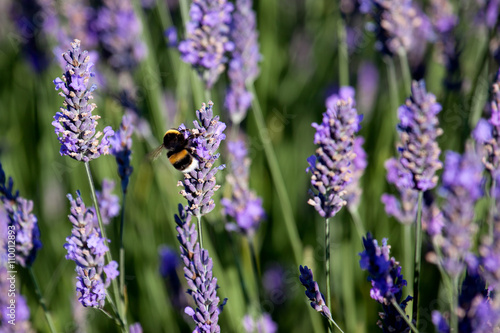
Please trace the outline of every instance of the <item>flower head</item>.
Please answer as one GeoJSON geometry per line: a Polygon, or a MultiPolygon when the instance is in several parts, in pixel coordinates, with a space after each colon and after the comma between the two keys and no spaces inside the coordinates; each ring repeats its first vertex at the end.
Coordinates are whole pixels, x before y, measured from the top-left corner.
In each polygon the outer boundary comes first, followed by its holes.
{"type": "Polygon", "coordinates": [[[331,321],[331,314],[324,297],[322,293],[320,292],[319,287],[316,281],[314,281],[313,276],[312,270],[305,266],[300,265],[299,269],[300,273],[299,279],[301,283],[306,289],[305,293],[311,302],[310,304],[312,308],[321,313],[325,317],[331,321]]]}
{"type": "Polygon", "coordinates": [[[212,270],[213,265],[212,260],[209,256],[208,251],[202,248],[197,240],[197,234],[195,224],[191,222],[191,215],[179,204],[179,214],[175,215],[176,227],[178,234],[177,238],[180,244],[181,258],[184,265],[184,274],[189,288],[187,293],[192,296],[197,308],[185,307],[185,313],[193,319],[196,324],[195,332],[217,333],[221,332],[218,323],[218,318],[227,299],[219,306],[220,299],[217,295],[217,278],[213,277],[212,270]]]}
{"type": "MultiPolygon", "coordinates": [[[[42,246],[40,238],[40,232],[36,216],[32,214],[33,206],[33,201],[25,199],[19,195],[18,191],[13,192],[13,180],[10,176],[8,182],[6,182],[6,177],[0,162],[0,202],[6,214],[6,224],[11,229],[15,230],[15,246],[16,252],[15,259],[17,263],[23,267],[31,266],[35,259],[38,251],[42,246]]],[[[4,238],[7,239],[7,234],[4,238]]]]}
{"type": "Polygon", "coordinates": [[[383,239],[381,248],[369,232],[366,237],[362,239],[365,250],[360,255],[360,268],[368,271],[369,275],[368,280],[371,281],[372,287],[370,294],[371,298],[383,305],[384,312],[380,314],[380,319],[378,324],[386,333],[393,332],[409,332],[409,326],[401,317],[392,303],[394,299],[404,311],[408,302],[413,298],[409,296],[401,302],[403,287],[408,284],[401,273],[401,268],[395,258],[390,256],[390,247],[387,243],[387,239],[383,239]]]}
{"type": "Polygon", "coordinates": [[[68,217],[73,226],[72,232],[71,236],[67,237],[64,247],[67,251],[66,259],[73,260],[76,264],[77,279],[76,290],[79,294],[79,301],[83,306],[88,307],[102,308],[105,303],[106,291],[112,280],[119,275],[117,262],[113,261],[105,266],[105,254],[109,249],[106,244],[109,240],[102,238],[99,228],[95,227],[93,222],[94,214],[92,210],[86,207],[78,190],[76,200],[69,193],[68,195],[71,205],[71,213],[68,217]]]}
{"type": "Polygon", "coordinates": [[[227,126],[222,122],[220,122],[218,116],[214,116],[212,110],[213,104],[210,100],[207,107],[204,102],[201,109],[197,110],[196,115],[199,121],[194,121],[194,128],[191,133],[196,137],[193,142],[199,161],[198,167],[189,173],[184,173],[184,181],[179,181],[178,186],[184,186],[184,190],[180,192],[188,201],[187,210],[189,214],[197,216],[205,215],[214,209],[215,203],[212,197],[215,191],[219,189],[221,185],[216,185],[216,180],[215,176],[218,171],[224,169],[224,165],[213,167],[220,155],[216,152],[220,145],[221,141],[225,139],[223,132],[227,126]]]}
{"type": "Polygon", "coordinates": [[[63,54],[63,58],[66,62],[66,71],[61,78],[55,78],[54,83],[57,90],[63,90],[59,94],[65,98],[63,105],[54,117],[52,124],[55,128],[55,132],[61,145],[60,154],[69,156],[74,159],[80,161],[87,162],[98,157],[102,154],[108,154],[109,146],[109,139],[114,133],[110,126],[104,128],[104,135],[99,143],[99,137],[103,135],[100,131],[96,133],[97,120],[100,116],[92,115],[92,111],[96,108],[95,104],[90,102],[93,99],[92,92],[95,88],[95,85],[90,86],[90,78],[94,75],[91,71],[94,64],[89,61],[88,52],[80,50],[80,40],[75,40],[71,45],[71,49],[63,54]]]}
{"type": "Polygon", "coordinates": [[[118,167],[118,173],[121,179],[121,184],[122,190],[125,194],[129,182],[129,178],[134,168],[130,165],[132,150],[132,136],[134,129],[132,122],[134,118],[129,112],[123,116],[120,127],[110,139],[111,146],[110,151],[113,156],[115,156],[118,167]]]}
{"type": "MultiPolygon", "coordinates": [[[[115,182],[111,180],[104,179],[102,183],[102,191],[96,191],[96,195],[103,224],[108,225],[113,217],[118,216],[120,209],[119,199],[117,195],[111,194],[115,186],[115,182]]],[[[94,224],[97,229],[99,227],[97,217],[94,206],[92,210],[94,214],[94,224]]]]}
{"type": "Polygon", "coordinates": [[[208,89],[210,89],[224,70],[227,62],[226,52],[230,52],[234,49],[234,45],[229,39],[231,17],[234,7],[232,3],[225,0],[194,0],[191,5],[190,10],[190,20],[187,24],[186,28],[187,38],[179,43],[179,50],[183,61],[192,65],[197,71],[208,89]]]}
{"type": "Polygon", "coordinates": [[[348,97],[347,99],[338,99],[323,115],[323,120],[321,124],[312,123],[312,126],[317,130],[313,141],[318,147],[316,150],[316,154],[311,156],[307,160],[310,166],[305,170],[312,173],[311,180],[311,184],[313,188],[310,192],[311,199],[307,202],[316,208],[321,216],[327,218],[334,216],[347,202],[343,198],[346,194],[345,188],[351,180],[351,173],[350,166],[355,157],[354,148],[354,135],[359,129],[359,122],[360,120],[354,107],[352,98],[348,97]]]}
{"type": "Polygon", "coordinates": [[[231,163],[231,173],[227,175],[227,182],[232,185],[232,193],[231,198],[225,198],[220,201],[223,207],[223,213],[235,220],[236,224],[229,224],[225,227],[229,230],[237,231],[250,236],[254,235],[261,222],[265,217],[265,213],[262,204],[262,199],[255,194],[255,192],[249,189],[249,170],[250,160],[247,155],[247,150],[243,140],[231,141],[227,144],[229,155],[229,159],[231,163]]]}

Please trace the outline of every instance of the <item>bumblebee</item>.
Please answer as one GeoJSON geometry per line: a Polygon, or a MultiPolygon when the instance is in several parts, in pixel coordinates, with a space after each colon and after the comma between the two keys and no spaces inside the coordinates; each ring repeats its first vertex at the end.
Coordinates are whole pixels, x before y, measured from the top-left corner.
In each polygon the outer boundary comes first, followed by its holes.
{"type": "Polygon", "coordinates": [[[190,172],[197,168],[199,164],[199,158],[195,153],[195,148],[191,146],[191,140],[196,136],[188,130],[184,130],[170,129],[164,134],[163,143],[150,154],[153,160],[159,156],[163,149],[167,149],[167,156],[171,164],[178,170],[184,173],[190,172]],[[189,132],[189,136],[185,137],[185,132],[189,132]]]}

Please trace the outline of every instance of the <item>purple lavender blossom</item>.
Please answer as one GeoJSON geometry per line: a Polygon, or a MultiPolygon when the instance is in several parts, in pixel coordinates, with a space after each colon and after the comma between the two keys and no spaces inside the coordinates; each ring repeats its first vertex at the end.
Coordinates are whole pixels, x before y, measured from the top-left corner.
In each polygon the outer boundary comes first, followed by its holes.
{"type": "Polygon", "coordinates": [[[250,237],[254,235],[260,224],[266,217],[265,212],[262,206],[262,199],[255,194],[255,192],[249,189],[249,173],[250,161],[244,141],[240,139],[237,141],[231,141],[227,143],[229,155],[228,159],[231,164],[231,173],[227,175],[226,180],[232,187],[231,197],[222,199],[221,203],[223,207],[223,214],[233,219],[237,224],[231,223],[226,225],[226,229],[239,232],[250,237]]]}
{"type": "Polygon", "coordinates": [[[129,332],[132,333],[143,333],[143,330],[141,325],[138,321],[137,323],[131,324],[129,327],[129,332]]]}
{"type": "Polygon", "coordinates": [[[372,287],[370,294],[371,298],[382,304],[384,312],[379,314],[380,318],[377,324],[385,333],[394,332],[409,332],[410,328],[406,322],[397,311],[392,302],[394,299],[404,312],[408,302],[413,299],[409,295],[405,300],[401,301],[403,287],[408,284],[401,273],[401,268],[395,258],[390,256],[390,247],[387,243],[387,239],[382,239],[382,248],[369,232],[366,237],[362,239],[365,250],[360,254],[360,266],[362,270],[367,270],[369,274],[368,281],[371,281],[372,287]]]}
{"type": "Polygon", "coordinates": [[[252,84],[259,74],[258,62],[262,59],[259,52],[258,35],[256,28],[256,21],[255,14],[252,8],[253,0],[237,0],[235,4],[235,10],[233,14],[233,18],[230,38],[234,45],[234,49],[232,53],[232,58],[229,64],[228,73],[231,82],[225,100],[225,107],[228,109],[231,120],[234,124],[239,124],[246,114],[251,104],[253,97],[251,93],[246,90],[246,84],[252,84]]]}
{"type": "Polygon", "coordinates": [[[259,317],[254,319],[248,314],[244,316],[243,321],[243,326],[246,333],[252,333],[256,332],[261,333],[274,333],[278,331],[278,326],[272,319],[271,315],[268,313],[264,313],[259,317]]]}
{"type": "Polygon", "coordinates": [[[62,78],[56,78],[54,82],[56,90],[63,89],[59,94],[65,98],[63,105],[54,117],[52,124],[55,128],[55,132],[61,145],[60,154],[69,156],[74,159],[79,161],[88,162],[98,157],[102,154],[108,154],[109,148],[109,138],[114,134],[113,130],[109,126],[104,129],[104,134],[100,143],[98,139],[103,133],[96,132],[97,120],[100,116],[92,115],[92,111],[96,108],[95,104],[89,101],[93,99],[92,92],[95,88],[95,84],[89,87],[89,81],[93,74],[91,70],[94,64],[89,61],[88,52],[80,50],[80,40],[75,40],[71,45],[72,48],[62,55],[66,63],[66,71],[62,78]]]}
{"type": "Polygon", "coordinates": [[[180,192],[188,201],[187,211],[190,214],[198,217],[206,214],[214,209],[215,203],[212,197],[215,191],[219,189],[221,185],[216,185],[216,175],[218,171],[224,169],[226,165],[214,166],[220,154],[216,153],[221,141],[225,139],[223,132],[227,126],[222,122],[220,122],[218,116],[214,116],[212,111],[213,103],[209,101],[208,106],[203,102],[201,109],[197,110],[196,114],[198,121],[194,121],[194,128],[192,132],[196,137],[193,141],[196,151],[196,155],[200,158],[198,167],[189,173],[184,173],[184,181],[179,181],[177,186],[184,186],[184,190],[180,192]]]}
{"type": "Polygon", "coordinates": [[[134,12],[133,6],[131,0],[103,0],[103,5],[98,11],[96,19],[94,23],[94,27],[104,51],[104,55],[107,59],[110,66],[117,72],[134,70],[138,65],[147,56],[147,49],[141,37],[142,31],[142,26],[141,22],[134,12]]]}
{"type": "Polygon", "coordinates": [[[164,33],[164,34],[167,39],[167,46],[170,47],[177,47],[178,45],[178,38],[177,31],[174,25],[171,27],[167,28],[164,33]]]}
{"type": "Polygon", "coordinates": [[[500,7],[500,1],[496,0],[477,0],[479,7],[478,9],[477,20],[481,24],[485,24],[487,28],[491,29],[495,28],[496,24],[498,20],[500,7]]]}
{"type": "Polygon", "coordinates": [[[489,120],[481,119],[473,132],[474,139],[483,147],[482,156],[483,163],[491,175],[493,179],[499,180],[500,174],[500,112],[499,108],[500,104],[500,69],[496,76],[495,81],[492,86],[492,98],[490,104],[490,110],[491,114],[489,120]]]}
{"type": "Polygon", "coordinates": [[[197,308],[185,307],[185,313],[193,319],[196,324],[195,332],[219,333],[220,329],[218,322],[218,318],[227,299],[219,306],[220,299],[217,295],[217,280],[212,274],[212,270],[213,264],[207,250],[201,248],[197,238],[197,234],[195,224],[190,222],[192,215],[188,214],[187,207],[185,209],[180,203],[178,207],[179,214],[175,215],[176,227],[178,234],[177,238],[180,244],[181,258],[184,265],[184,274],[189,288],[187,293],[192,296],[197,308]]]}
{"type": "Polygon", "coordinates": [[[446,154],[444,171],[442,177],[442,186],[438,192],[445,201],[442,206],[442,224],[441,232],[433,237],[434,244],[441,249],[442,257],[442,265],[447,273],[452,277],[459,276],[465,268],[465,260],[470,256],[470,252],[477,229],[477,225],[474,222],[474,208],[477,201],[482,195],[482,180],[483,165],[477,154],[469,144],[463,155],[450,151],[446,154]]]}
{"type": "Polygon", "coordinates": [[[115,156],[118,167],[118,173],[121,179],[122,192],[126,193],[129,181],[129,178],[134,168],[130,165],[132,150],[132,136],[134,129],[132,122],[134,118],[127,112],[123,117],[119,128],[116,132],[113,137],[110,138],[110,153],[115,156]]]}
{"type": "MultiPolygon", "coordinates": [[[[1,205],[5,211],[7,217],[6,221],[7,229],[15,231],[15,246],[16,252],[15,259],[17,263],[23,267],[30,267],[34,261],[38,251],[42,246],[40,238],[40,232],[36,216],[32,214],[33,206],[33,201],[20,197],[18,191],[13,192],[13,180],[10,176],[7,184],[5,174],[0,162],[0,199],[1,205]]],[[[4,247],[6,250],[6,243],[4,247]]]]}
{"type": "MultiPolygon", "coordinates": [[[[96,195],[103,224],[107,225],[115,217],[119,215],[120,210],[119,197],[111,193],[114,189],[115,185],[114,181],[106,179],[103,179],[101,191],[96,191],[96,195]]],[[[94,226],[99,229],[99,226],[96,212],[94,207],[91,207],[92,211],[94,215],[94,226]]]]}
{"type": "Polygon", "coordinates": [[[402,168],[398,167],[399,179],[395,184],[404,187],[421,191],[429,190],[435,187],[438,179],[436,175],[436,171],[442,168],[442,164],[439,160],[440,150],[435,139],[443,133],[439,126],[437,115],[442,109],[441,105],[437,103],[434,95],[426,92],[425,81],[412,81],[412,93],[411,97],[407,99],[405,104],[399,107],[398,114],[400,121],[398,125],[398,129],[401,141],[398,148],[400,155],[399,161],[401,164],[402,168]]]}
{"type": "Polygon", "coordinates": [[[190,20],[186,25],[186,39],[179,43],[179,50],[183,61],[192,65],[198,72],[207,89],[210,89],[217,80],[219,76],[225,69],[225,65],[228,60],[224,53],[233,51],[234,47],[233,42],[229,40],[231,17],[234,7],[232,3],[225,0],[194,0],[191,5],[190,10],[190,20]]]}
{"type": "Polygon", "coordinates": [[[316,281],[314,281],[312,271],[306,266],[299,265],[300,274],[299,278],[301,283],[306,289],[305,293],[311,302],[310,304],[312,308],[321,313],[325,317],[329,320],[332,320],[331,314],[324,297],[322,293],[320,292],[319,287],[316,281]]]}
{"type": "Polygon", "coordinates": [[[66,238],[67,243],[63,246],[68,252],[65,258],[69,260],[73,260],[76,264],[77,279],[76,290],[79,295],[79,301],[83,306],[88,307],[102,308],[105,304],[106,290],[112,281],[119,275],[117,261],[112,261],[105,266],[105,254],[109,249],[106,244],[109,240],[102,239],[100,229],[95,227],[93,222],[94,214],[91,209],[86,207],[78,190],[76,200],[69,194],[67,196],[71,204],[71,213],[68,217],[73,226],[72,235],[66,238]],[[106,276],[104,279],[104,272],[106,276]]]}
{"type": "Polygon", "coordinates": [[[361,119],[357,114],[357,110],[353,107],[354,101],[350,97],[346,99],[340,99],[330,108],[323,114],[323,120],[321,124],[312,123],[312,125],[316,130],[314,143],[319,146],[316,150],[316,154],[311,156],[307,160],[310,166],[305,170],[312,173],[311,180],[311,184],[314,190],[309,191],[311,198],[308,203],[314,207],[322,217],[329,218],[335,215],[346,203],[343,197],[346,193],[345,189],[347,185],[351,180],[351,176],[350,165],[355,158],[354,149],[354,138],[355,134],[360,128],[359,123],[361,119]]]}

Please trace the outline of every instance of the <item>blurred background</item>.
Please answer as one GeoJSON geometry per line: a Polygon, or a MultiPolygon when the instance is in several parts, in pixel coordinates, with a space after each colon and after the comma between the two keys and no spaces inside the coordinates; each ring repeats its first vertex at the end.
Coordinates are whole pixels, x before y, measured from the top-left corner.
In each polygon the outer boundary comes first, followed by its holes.
{"type": "MultiPolygon", "coordinates": [[[[77,37],[95,62],[95,114],[100,115],[98,130],[111,125],[116,131],[125,112],[133,112],[138,118],[133,138],[132,172],[125,211],[126,280],[129,323],[140,322],[145,332],[190,332],[193,321],[184,314],[184,306],[191,304],[181,265],[168,274],[161,275],[159,249],[165,245],[178,253],[174,217],[179,203],[186,204],[176,183],[183,177],[163,156],[153,163],[145,156],[159,145],[165,131],[183,123],[190,127],[202,102],[207,102],[200,92],[201,81],[189,64],[182,62],[169,28],[175,28],[179,41],[184,38],[189,1],[162,0],[102,1],[0,0],[0,160],[7,176],[11,176],[21,196],[34,201],[33,213],[38,217],[43,247],[32,265],[59,332],[120,331],[112,321],[97,310],[83,308],[76,300],[74,263],[65,259],[64,243],[71,231],[67,194],[80,190],[88,207],[92,202],[83,163],[59,155],[60,146],[51,123],[63,100],[51,82],[62,74],[59,55],[69,48],[69,42],[77,37]],[[122,12],[130,13],[126,18],[112,18],[122,12]],[[182,285],[176,286],[175,274],[182,285]]],[[[348,55],[348,83],[356,89],[357,110],[364,117],[359,135],[365,138],[368,165],[361,181],[362,195],[358,210],[364,227],[378,239],[388,238],[392,253],[405,269],[402,225],[386,214],[380,198],[383,193],[397,193],[387,182],[384,161],[395,155],[397,110],[407,97],[404,58],[384,50],[385,40],[376,15],[363,13],[363,1],[283,0],[254,0],[262,59],[255,87],[264,117],[268,140],[274,148],[300,239],[301,262],[295,262],[281,207],[252,108],[240,127],[246,134],[251,161],[250,186],[262,198],[267,217],[254,236],[262,281],[261,306],[278,325],[278,332],[326,331],[326,321],[310,307],[299,279],[298,264],[311,266],[322,291],[325,287],[324,266],[324,221],[307,202],[310,185],[306,159],[315,152],[313,122],[321,122],[326,98],[339,90],[339,59],[344,44],[348,55]],[[338,38],[341,27],[346,33],[346,45],[338,38]]],[[[483,112],[497,68],[497,18],[486,1],[429,1],[412,1],[428,25],[427,35],[418,32],[406,54],[412,79],[425,79],[428,89],[444,107],[439,116],[444,133],[439,139],[441,150],[463,151],[465,142],[483,112]],[[457,20],[447,25],[439,15],[445,13],[457,20]]],[[[362,243],[346,208],[332,219],[332,315],[342,328],[350,332],[376,332],[379,304],[369,298],[370,284],[358,264],[362,243]]],[[[219,191],[215,195],[216,209],[204,218],[204,243],[213,259],[221,299],[229,298],[219,321],[222,332],[243,332],[242,319],[250,311],[245,304],[236,264],[239,260],[250,293],[255,293],[249,248],[245,237],[227,234],[219,200],[232,194],[225,182],[226,169],[218,174],[219,191]]],[[[421,305],[425,332],[434,332],[429,313],[442,305],[437,268],[424,262],[421,305]]],[[[47,332],[48,327],[27,272],[19,268],[18,288],[27,298],[34,331],[47,332]]],[[[115,158],[104,155],[90,164],[98,191],[104,178],[115,181],[114,194],[122,200],[115,158]]],[[[224,100],[229,80],[224,72],[211,90],[215,113],[228,123],[224,100]]],[[[118,257],[119,216],[114,218],[106,228],[113,257],[118,257]]],[[[226,146],[222,143],[220,163],[227,163],[226,146]]]]}

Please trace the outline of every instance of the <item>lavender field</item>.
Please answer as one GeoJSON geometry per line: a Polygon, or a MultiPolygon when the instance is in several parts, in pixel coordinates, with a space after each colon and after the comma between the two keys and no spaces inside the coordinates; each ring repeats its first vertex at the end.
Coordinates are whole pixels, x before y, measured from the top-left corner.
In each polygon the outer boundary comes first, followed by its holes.
{"type": "Polygon", "coordinates": [[[287,332],[421,332],[500,333],[500,0],[277,0],[33,0],[0,0],[0,332],[223,332],[264,333],[287,332]]]}

